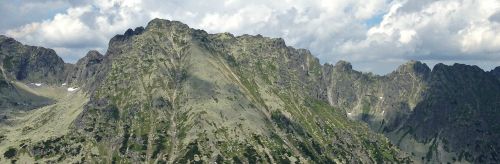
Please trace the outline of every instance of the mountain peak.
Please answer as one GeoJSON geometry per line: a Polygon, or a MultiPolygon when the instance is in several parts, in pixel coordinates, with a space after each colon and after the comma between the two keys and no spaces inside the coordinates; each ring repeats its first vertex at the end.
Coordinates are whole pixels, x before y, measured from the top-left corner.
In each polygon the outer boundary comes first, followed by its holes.
{"type": "Polygon", "coordinates": [[[0,40],[3,40],[11,38],[4,35],[0,35],[0,40]]]}
{"type": "Polygon", "coordinates": [[[155,29],[170,28],[175,27],[173,28],[180,29],[187,29],[191,28],[187,25],[181,22],[177,21],[172,21],[164,19],[162,19],[156,18],[152,20],[147,24],[146,29],[155,29]]]}
{"type": "Polygon", "coordinates": [[[100,63],[104,58],[104,56],[102,54],[95,50],[90,50],[86,55],[86,56],[77,61],[77,66],[82,64],[87,66],[92,65],[98,63],[100,63]]]}
{"type": "Polygon", "coordinates": [[[334,67],[335,69],[345,71],[352,70],[352,66],[351,63],[343,60],[339,60],[335,65],[334,67]]]}
{"type": "Polygon", "coordinates": [[[430,73],[431,71],[429,67],[424,63],[423,63],[419,61],[411,60],[407,62],[406,63],[401,65],[397,68],[396,72],[414,72],[416,73],[425,75],[430,73]]]}
{"type": "Polygon", "coordinates": [[[497,67],[490,71],[490,73],[494,75],[495,77],[500,78],[500,66],[497,67]]]}
{"type": "Polygon", "coordinates": [[[86,54],[86,58],[96,58],[104,56],[99,52],[96,50],[91,50],[86,54]]]}
{"type": "Polygon", "coordinates": [[[455,63],[452,65],[448,65],[441,63],[437,63],[432,70],[432,72],[442,72],[451,71],[455,71],[458,73],[473,72],[480,73],[478,72],[483,72],[485,71],[475,65],[471,65],[455,63]]]}
{"type": "Polygon", "coordinates": [[[144,27],[140,26],[142,27],[137,27],[133,30],[129,28],[123,35],[126,36],[138,35],[142,33],[144,31],[144,27]]]}
{"type": "Polygon", "coordinates": [[[64,66],[64,62],[56,53],[53,49],[50,49],[41,47],[24,45],[16,40],[7,36],[1,35],[0,38],[0,58],[4,60],[2,61],[3,65],[4,73],[13,78],[20,81],[39,82],[55,83],[62,80],[62,71],[64,66]]]}
{"type": "Polygon", "coordinates": [[[22,45],[22,44],[13,38],[3,35],[0,35],[0,44],[18,44],[22,45]]]}
{"type": "MultiPolygon", "coordinates": [[[[489,74],[474,72],[478,66],[437,64],[432,72],[427,65],[418,61],[410,61],[400,66],[392,74],[382,76],[356,71],[349,62],[340,60],[334,66],[327,64],[323,65],[307,50],[286,46],[284,39],[253,35],[234,36],[230,33],[208,34],[202,30],[192,29],[182,22],[160,19],[152,19],[147,26],[128,30],[112,38],[105,56],[93,49],[74,65],[66,66],[56,58],[41,58],[34,54],[43,54],[35,47],[20,47],[6,36],[0,36],[0,58],[5,65],[0,71],[0,88],[3,80],[2,72],[26,82],[45,82],[40,79],[54,79],[52,83],[72,88],[58,87],[67,98],[59,100],[56,104],[40,111],[23,117],[33,121],[46,120],[71,124],[62,126],[61,135],[54,139],[25,141],[31,136],[54,125],[50,122],[42,126],[28,127],[32,122],[16,121],[24,136],[19,139],[19,130],[0,134],[0,151],[11,147],[20,154],[11,159],[29,157],[40,162],[50,162],[54,158],[66,163],[77,160],[125,163],[199,163],[371,163],[409,163],[408,155],[393,147],[395,143],[418,160],[447,162],[452,159],[441,160],[439,156],[432,156],[434,151],[441,151],[443,143],[453,151],[467,153],[466,157],[482,160],[482,154],[492,154],[496,157],[498,153],[489,149],[491,145],[497,145],[498,133],[491,137],[482,137],[491,134],[487,126],[500,127],[496,122],[498,105],[496,98],[500,97],[500,83],[489,74]],[[421,143],[430,145],[436,145],[414,154],[413,146],[421,143]],[[370,131],[369,127],[378,132],[395,134],[402,137],[387,138],[370,131]],[[49,113],[62,110],[73,112],[72,117],[60,121],[64,113],[49,113]],[[469,127],[456,128],[454,121],[447,124],[442,120],[457,120],[469,127]],[[78,94],[87,94],[86,100],[73,101],[78,94]],[[469,146],[486,149],[471,152],[469,146]],[[482,139],[484,144],[474,145],[477,139],[482,139]],[[464,118],[484,121],[477,124],[464,118]],[[470,136],[471,132],[477,133],[481,138],[470,136]],[[365,121],[368,125],[350,120],[365,121]],[[493,117],[483,117],[482,112],[493,117]],[[461,117],[450,117],[459,113],[461,117]],[[426,133],[432,130],[440,133],[426,133]],[[56,72],[68,72],[62,75],[56,72]],[[74,87],[80,88],[75,93],[74,87]]],[[[500,66],[490,72],[500,73],[500,66]]],[[[448,158],[458,159],[461,153],[448,158]]],[[[6,163],[3,157],[0,163],[6,163]]]]}

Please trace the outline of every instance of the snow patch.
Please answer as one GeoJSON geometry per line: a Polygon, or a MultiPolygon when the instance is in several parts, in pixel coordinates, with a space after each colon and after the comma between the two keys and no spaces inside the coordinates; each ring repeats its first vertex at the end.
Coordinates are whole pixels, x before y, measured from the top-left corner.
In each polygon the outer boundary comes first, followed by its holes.
{"type": "Polygon", "coordinates": [[[63,83],[62,86],[66,86],[67,84],[68,83],[63,83]]]}
{"type": "Polygon", "coordinates": [[[42,84],[43,83],[34,83],[35,86],[40,87],[42,84]]]}
{"type": "Polygon", "coordinates": [[[383,97],[379,97],[379,99],[383,99],[383,97]]]}
{"type": "Polygon", "coordinates": [[[385,111],[384,109],[382,112],[382,115],[384,115],[385,111]]]}
{"type": "Polygon", "coordinates": [[[67,90],[68,92],[72,92],[78,90],[78,88],[69,87],[67,90]]]}

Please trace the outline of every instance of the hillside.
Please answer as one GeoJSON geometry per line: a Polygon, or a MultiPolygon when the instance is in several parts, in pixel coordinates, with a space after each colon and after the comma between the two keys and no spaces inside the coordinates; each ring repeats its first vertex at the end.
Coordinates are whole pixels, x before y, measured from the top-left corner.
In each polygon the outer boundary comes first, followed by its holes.
{"type": "MultiPolygon", "coordinates": [[[[154,19],[144,28],[129,29],[122,35],[117,35],[110,40],[107,52],[103,55],[93,50],[75,64],[65,64],[52,50],[23,45],[9,38],[3,40],[0,57],[5,73],[0,80],[4,81],[2,93],[13,93],[17,89],[10,87],[12,83],[32,94],[51,101],[51,103],[22,110],[14,109],[0,126],[0,152],[4,153],[0,161],[38,162],[139,163],[331,163],[401,163],[405,162],[430,163],[462,162],[481,163],[495,162],[499,156],[499,125],[495,120],[499,116],[500,84],[497,69],[486,72],[475,66],[438,64],[431,70],[425,63],[410,61],[391,73],[383,76],[353,70],[350,63],[341,60],[336,65],[322,64],[307,50],[287,46],[283,39],[247,35],[237,36],[228,33],[210,34],[202,30],[193,29],[180,22],[154,19]],[[30,83],[45,83],[41,86],[31,86],[30,83]]],[[[23,99],[5,95],[7,101],[23,99]]]]}
{"type": "MultiPolygon", "coordinates": [[[[402,161],[407,159],[381,135],[375,134],[362,124],[346,119],[343,109],[330,107],[322,98],[320,88],[313,83],[320,83],[322,76],[322,66],[307,50],[297,50],[286,46],[282,40],[255,36],[245,36],[235,37],[229,34],[208,34],[204,31],[191,29],[182,23],[157,19],[150,22],[147,27],[128,31],[111,39],[107,53],[102,57],[92,52],[76,64],[68,79],[68,84],[82,86],[81,92],[89,93],[90,100],[79,110],[80,114],[68,128],[70,132],[44,141],[8,140],[5,145],[28,145],[21,147],[10,147],[18,153],[9,159],[48,161],[67,162],[71,161],[120,162],[173,162],[177,163],[196,162],[213,162],[218,161],[279,163],[296,161],[307,163],[402,161]]],[[[55,104],[65,103],[64,99],[55,104]]]]}

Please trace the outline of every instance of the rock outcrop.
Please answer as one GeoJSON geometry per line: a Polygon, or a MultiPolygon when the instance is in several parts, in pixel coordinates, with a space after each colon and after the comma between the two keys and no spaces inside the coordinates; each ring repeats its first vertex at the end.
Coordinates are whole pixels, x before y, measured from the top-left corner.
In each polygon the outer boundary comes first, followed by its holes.
{"type": "Polygon", "coordinates": [[[94,50],[87,52],[86,56],[77,61],[77,63],[75,64],[70,72],[70,75],[68,75],[66,80],[69,86],[79,86],[88,90],[93,90],[96,88],[94,84],[94,82],[98,80],[96,75],[101,71],[100,67],[104,59],[104,56],[97,51],[94,50]]]}
{"type": "Polygon", "coordinates": [[[411,61],[399,67],[396,71],[384,76],[380,76],[353,71],[349,63],[342,61],[332,67],[328,84],[329,101],[332,106],[346,108],[347,116],[354,120],[367,122],[371,129],[385,134],[393,144],[397,145],[403,150],[413,154],[414,160],[424,162],[439,162],[443,163],[461,161],[478,162],[482,163],[496,161],[499,155],[495,150],[499,149],[498,137],[499,133],[497,129],[498,123],[491,118],[499,116],[500,103],[498,103],[500,82],[494,75],[494,71],[488,73],[475,66],[456,64],[449,66],[442,64],[437,64],[432,71],[423,63],[411,61]]]}
{"type": "Polygon", "coordinates": [[[54,50],[41,47],[30,46],[24,45],[13,39],[2,35],[0,35],[0,58],[5,74],[11,79],[26,82],[46,83],[55,84],[61,84],[64,79],[64,70],[65,64],[63,60],[56,54],[54,50]]]}

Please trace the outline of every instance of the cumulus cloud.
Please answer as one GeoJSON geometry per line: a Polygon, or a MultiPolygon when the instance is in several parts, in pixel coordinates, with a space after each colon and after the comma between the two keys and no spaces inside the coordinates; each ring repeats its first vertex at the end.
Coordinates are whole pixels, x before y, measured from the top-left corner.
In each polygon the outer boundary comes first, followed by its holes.
{"type": "Polygon", "coordinates": [[[56,13],[62,12],[66,9],[72,5],[64,0],[24,0],[22,1],[0,1],[0,14],[2,17],[2,21],[0,24],[0,29],[6,29],[15,28],[26,24],[27,23],[48,19],[52,18],[56,13]]]}
{"type": "Polygon", "coordinates": [[[120,33],[129,28],[141,25],[149,18],[144,16],[141,8],[136,7],[141,1],[99,1],[97,0],[93,2],[77,1],[73,2],[75,6],[70,7],[60,13],[56,13],[52,18],[40,21],[32,22],[17,28],[9,29],[5,31],[6,35],[16,38],[25,43],[53,48],[67,61],[74,62],[87,53],[85,52],[92,49],[100,50],[101,52],[105,51],[108,40],[114,35],[120,33]]]}
{"type": "MultiPolygon", "coordinates": [[[[107,0],[79,1],[26,1],[24,9],[34,13],[41,13],[42,8],[35,7],[44,5],[54,12],[50,16],[23,20],[24,24],[15,23],[8,21],[0,27],[1,32],[27,43],[54,48],[66,61],[73,62],[83,55],[90,49],[105,51],[109,39],[115,34],[122,33],[127,29],[145,25],[148,21],[156,17],[181,21],[195,28],[203,29],[211,33],[222,32],[229,32],[237,34],[260,34],[268,36],[284,38],[288,45],[309,49],[324,62],[334,63],[338,60],[347,60],[353,62],[354,67],[366,71],[375,71],[379,73],[387,73],[408,59],[421,60],[431,63],[442,62],[458,62],[479,65],[487,69],[500,64],[500,2],[496,0],[443,0],[439,1],[429,0],[361,0],[357,1],[345,0],[283,0],[279,1],[257,0],[252,1],[232,0],[208,0],[204,1],[184,0],[161,1],[157,0],[107,0]]],[[[0,3],[0,8],[14,10],[13,6],[6,3],[0,3]]],[[[21,15],[4,10],[14,17],[21,15]]]]}
{"type": "Polygon", "coordinates": [[[454,0],[443,0],[441,1],[431,1],[424,3],[413,3],[409,1],[397,1],[393,3],[380,24],[369,29],[366,33],[366,39],[358,41],[349,41],[339,47],[340,54],[355,61],[362,61],[367,59],[380,62],[404,60],[412,59],[435,62],[440,61],[444,62],[451,61],[455,61],[472,64],[478,64],[484,67],[490,67],[500,64],[500,30],[498,22],[494,22],[495,15],[500,9],[500,2],[496,0],[484,0],[480,1],[464,0],[460,1],[454,0]]]}

